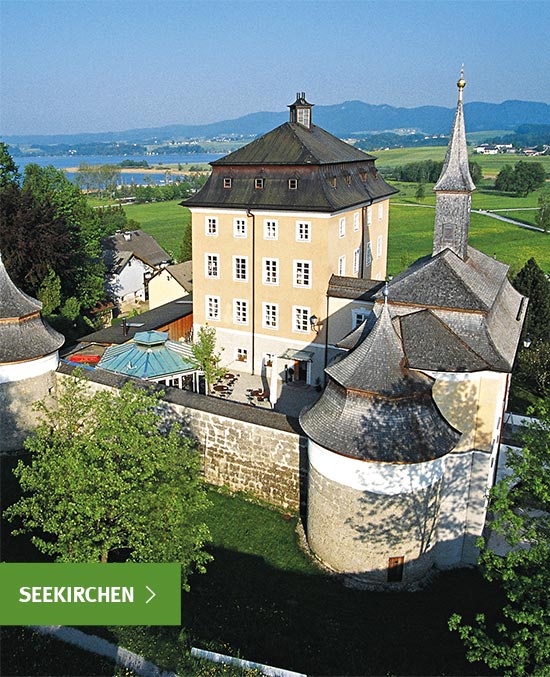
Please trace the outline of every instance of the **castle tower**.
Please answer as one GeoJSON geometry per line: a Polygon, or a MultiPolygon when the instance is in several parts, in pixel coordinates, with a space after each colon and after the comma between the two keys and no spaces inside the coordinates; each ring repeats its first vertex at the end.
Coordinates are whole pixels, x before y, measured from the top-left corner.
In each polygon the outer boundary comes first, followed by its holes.
{"type": "Polygon", "coordinates": [[[64,337],[53,329],[42,319],[41,312],[42,304],[19,290],[9,276],[0,257],[0,452],[14,451],[22,448],[24,440],[36,422],[36,415],[31,406],[36,402],[49,396],[55,388],[55,373],[59,360],[58,350],[64,344],[64,337]]]}
{"type": "Polygon", "coordinates": [[[300,422],[308,437],[309,458],[307,536],[311,549],[321,561],[333,569],[381,585],[420,580],[432,566],[440,508],[440,491],[446,455],[454,448],[460,436],[440,414],[432,398],[432,378],[408,368],[402,344],[393,326],[386,303],[366,339],[342,360],[326,369],[329,380],[321,399],[300,415],[300,422]]]}
{"type": "Polygon", "coordinates": [[[463,68],[457,85],[459,93],[457,107],[452,132],[445,159],[443,169],[438,181],[434,187],[436,194],[436,212],[434,234],[433,252],[434,256],[445,249],[450,249],[464,261],[468,255],[468,237],[470,221],[471,195],[475,188],[469,170],[463,108],[463,91],[466,84],[463,68]]]}

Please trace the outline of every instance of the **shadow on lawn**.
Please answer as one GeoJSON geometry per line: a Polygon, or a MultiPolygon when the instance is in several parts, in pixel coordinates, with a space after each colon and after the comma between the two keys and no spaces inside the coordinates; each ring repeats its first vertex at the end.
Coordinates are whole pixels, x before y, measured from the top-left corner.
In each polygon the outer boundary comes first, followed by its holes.
{"type": "Polygon", "coordinates": [[[443,573],[421,592],[378,593],[344,588],[340,582],[325,575],[307,575],[274,569],[261,558],[213,547],[214,561],[209,565],[207,574],[193,576],[190,593],[183,596],[183,622],[198,645],[222,642],[233,650],[224,652],[251,660],[316,675],[494,675],[484,665],[467,663],[464,647],[455,632],[451,634],[447,626],[448,617],[455,611],[470,620],[480,608],[500,609],[502,605],[498,590],[491,586],[474,570],[462,570],[443,573]]]}

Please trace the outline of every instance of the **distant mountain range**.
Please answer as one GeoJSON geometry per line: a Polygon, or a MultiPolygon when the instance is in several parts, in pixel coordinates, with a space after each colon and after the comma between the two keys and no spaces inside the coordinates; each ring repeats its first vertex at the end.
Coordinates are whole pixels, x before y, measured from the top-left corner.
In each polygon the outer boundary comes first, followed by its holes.
{"type": "MultiPolygon", "coordinates": [[[[436,106],[424,106],[413,108],[399,108],[387,105],[373,105],[358,101],[348,101],[340,104],[323,106],[318,104],[313,110],[313,122],[339,137],[359,136],[371,133],[404,129],[418,131],[428,135],[449,134],[455,109],[436,106]]],[[[162,142],[167,140],[202,139],[229,136],[242,136],[247,137],[260,135],[288,120],[288,112],[256,112],[234,119],[202,125],[177,125],[113,132],[52,135],[28,135],[6,136],[3,140],[10,144],[68,144],[111,142],[142,143],[162,142]]],[[[464,108],[468,132],[491,130],[511,130],[522,124],[550,124],[550,105],[545,103],[510,100],[497,104],[478,102],[466,103],[464,108]]]]}

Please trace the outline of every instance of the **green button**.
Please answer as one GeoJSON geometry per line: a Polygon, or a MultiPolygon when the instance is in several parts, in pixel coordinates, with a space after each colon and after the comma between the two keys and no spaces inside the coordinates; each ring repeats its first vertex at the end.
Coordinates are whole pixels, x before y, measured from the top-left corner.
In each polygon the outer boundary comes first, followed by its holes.
{"type": "Polygon", "coordinates": [[[56,563],[50,564],[0,563],[0,625],[181,625],[181,569],[179,564],[84,564],[56,563]]]}

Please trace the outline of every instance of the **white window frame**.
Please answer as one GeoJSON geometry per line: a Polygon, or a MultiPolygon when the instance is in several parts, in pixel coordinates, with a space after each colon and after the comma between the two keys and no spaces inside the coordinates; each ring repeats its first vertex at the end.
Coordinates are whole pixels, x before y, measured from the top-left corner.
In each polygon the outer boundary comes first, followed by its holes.
{"type": "Polygon", "coordinates": [[[339,221],[339,238],[341,238],[345,237],[346,231],[346,221],[345,217],[341,217],[339,221]]]}
{"type": "Polygon", "coordinates": [[[379,235],[377,239],[377,258],[381,258],[382,257],[383,249],[383,236],[379,235]]]}
{"type": "Polygon", "coordinates": [[[296,221],[296,242],[311,242],[311,222],[305,221],[296,221]]]}
{"type": "Polygon", "coordinates": [[[219,226],[218,217],[212,216],[205,216],[205,235],[211,237],[217,237],[218,233],[219,226]]]}
{"type": "Polygon", "coordinates": [[[382,202],[378,204],[378,220],[381,221],[383,220],[384,214],[384,203],[382,202]]]}
{"type": "Polygon", "coordinates": [[[264,302],[262,304],[262,327],[266,329],[274,330],[278,330],[279,320],[279,312],[278,303],[264,302]]]}
{"type": "Polygon", "coordinates": [[[353,271],[354,275],[359,273],[360,261],[360,248],[356,248],[354,251],[353,264],[353,271]]]}
{"type": "Polygon", "coordinates": [[[346,264],[346,255],[342,255],[338,257],[338,276],[345,276],[346,264]]]}
{"type": "Polygon", "coordinates": [[[369,312],[367,308],[361,307],[362,308],[352,309],[352,330],[354,330],[368,318],[369,312]]]}
{"type": "Polygon", "coordinates": [[[264,219],[264,240],[278,240],[278,220],[272,219],[264,219]]]}
{"type": "Polygon", "coordinates": [[[309,260],[293,260],[293,286],[296,288],[311,288],[312,282],[312,262],[309,260]]]}
{"type": "Polygon", "coordinates": [[[221,300],[219,296],[215,296],[207,295],[205,298],[205,316],[207,320],[214,321],[221,321],[221,300]]]}
{"type": "Polygon", "coordinates": [[[232,187],[232,178],[228,177],[224,177],[223,180],[223,187],[224,189],[228,189],[232,187]]]}
{"type": "Polygon", "coordinates": [[[247,220],[240,217],[235,217],[233,221],[233,236],[236,238],[247,238],[247,220]]]}
{"type": "Polygon", "coordinates": [[[279,282],[279,259],[275,258],[270,258],[264,257],[262,260],[262,280],[264,285],[274,286],[278,286],[279,282]]]}
{"type": "Polygon", "coordinates": [[[366,266],[371,266],[372,264],[373,257],[372,256],[372,245],[370,241],[367,244],[366,250],[365,259],[366,266]]]}
{"type": "Polygon", "coordinates": [[[367,227],[371,226],[372,224],[372,208],[373,207],[369,206],[367,208],[367,227]]]}
{"type": "Polygon", "coordinates": [[[239,362],[247,363],[248,361],[248,349],[243,347],[236,347],[235,350],[235,360],[239,362]]]}
{"type": "Polygon", "coordinates": [[[255,189],[263,189],[265,184],[265,179],[261,177],[256,177],[254,180],[254,185],[255,189]]]}
{"type": "Polygon", "coordinates": [[[248,300],[244,299],[233,299],[233,324],[245,326],[248,325],[248,320],[249,316],[248,309],[248,300]]]}
{"type": "Polygon", "coordinates": [[[292,331],[296,333],[309,334],[311,330],[310,323],[310,315],[311,311],[309,307],[297,306],[292,306],[292,331]]]}
{"type": "Polygon", "coordinates": [[[232,264],[233,276],[233,280],[237,282],[248,282],[248,256],[238,256],[236,255],[232,257],[233,266],[232,264]],[[240,268],[242,266],[244,266],[244,275],[240,268]]]}
{"type": "Polygon", "coordinates": [[[210,279],[220,279],[220,258],[219,254],[215,253],[210,253],[206,252],[204,256],[205,256],[205,278],[210,279]],[[211,270],[215,270],[214,274],[211,270]]]}
{"type": "Polygon", "coordinates": [[[353,219],[354,230],[356,233],[359,229],[360,223],[360,216],[359,212],[354,212],[353,219]]]}
{"type": "Polygon", "coordinates": [[[297,190],[298,188],[298,179],[296,178],[289,178],[288,181],[288,189],[291,190],[297,190]]]}

